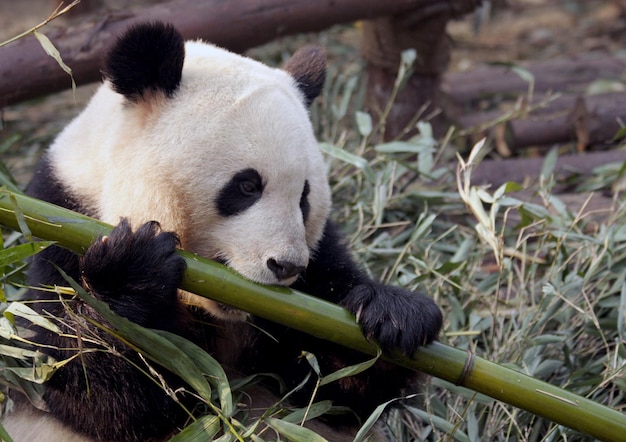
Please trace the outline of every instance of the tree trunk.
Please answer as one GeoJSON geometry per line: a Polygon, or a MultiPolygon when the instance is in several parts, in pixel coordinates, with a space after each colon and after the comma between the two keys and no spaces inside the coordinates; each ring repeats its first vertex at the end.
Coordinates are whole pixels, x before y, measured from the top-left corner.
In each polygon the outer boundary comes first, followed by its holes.
{"type": "MultiPolygon", "coordinates": [[[[366,105],[372,115],[383,127],[383,139],[406,138],[416,133],[415,124],[417,119],[421,119],[439,109],[439,96],[441,77],[447,68],[450,54],[450,42],[446,30],[447,22],[472,11],[480,4],[482,0],[448,0],[433,4],[428,7],[416,8],[411,12],[372,19],[363,22],[361,48],[362,55],[367,62],[367,82],[366,105]],[[401,89],[397,91],[396,81],[402,51],[413,48],[416,52],[416,59],[401,89]]],[[[436,133],[442,133],[444,122],[440,115],[430,119],[436,133]]]]}

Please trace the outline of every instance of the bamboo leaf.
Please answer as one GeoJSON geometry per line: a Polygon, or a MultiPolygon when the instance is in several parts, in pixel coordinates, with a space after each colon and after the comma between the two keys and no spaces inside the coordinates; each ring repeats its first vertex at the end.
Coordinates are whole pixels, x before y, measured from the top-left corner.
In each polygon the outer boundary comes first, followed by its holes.
{"type": "Polygon", "coordinates": [[[36,325],[57,334],[61,332],[58,326],[25,304],[18,302],[12,302],[7,308],[4,313],[6,317],[7,313],[23,318],[36,325]]]}
{"type": "Polygon", "coordinates": [[[32,234],[28,226],[24,215],[17,201],[17,194],[11,193],[10,192],[9,196],[11,204],[10,210],[12,210],[15,215],[19,230],[27,241],[32,242],[33,240],[32,234]]]}
{"type": "Polygon", "coordinates": [[[517,65],[511,65],[511,70],[514,72],[522,79],[526,82],[530,84],[534,83],[535,78],[532,72],[517,65]]]}
{"type": "Polygon", "coordinates": [[[320,386],[322,386],[346,377],[355,375],[360,373],[372,367],[379,358],[382,353],[380,350],[376,357],[373,358],[358,364],[350,365],[352,366],[345,367],[333,373],[323,377],[320,382],[320,386]]]}
{"type": "MultiPolygon", "coordinates": [[[[359,442],[366,441],[369,433],[374,427],[379,418],[381,417],[388,405],[401,399],[402,398],[395,398],[384,403],[380,405],[372,412],[368,418],[363,424],[357,433],[354,439],[354,442],[359,442]]],[[[406,398],[415,397],[412,395],[406,398]]]]}
{"type": "Polygon", "coordinates": [[[289,414],[281,419],[286,422],[297,424],[301,422],[306,416],[306,420],[314,419],[321,416],[325,414],[332,409],[332,402],[328,400],[317,402],[308,407],[301,408],[294,411],[289,414]]]}
{"type": "Polygon", "coordinates": [[[220,419],[214,415],[204,415],[193,422],[168,441],[171,442],[205,442],[211,440],[213,440],[220,430],[220,419]]]}
{"type": "Polygon", "coordinates": [[[294,442],[328,442],[325,438],[306,428],[277,418],[268,418],[266,421],[269,426],[277,432],[294,442]]]}
{"type": "Polygon", "coordinates": [[[224,416],[231,416],[233,409],[233,404],[231,390],[227,377],[222,367],[214,358],[201,348],[195,344],[175,334],[160,330],[152,330],[157,334],[165,338],[179,349],[193,361],[197,367],[207,378],[209,382],[216,388],[220,402],[220,407],[224,416]]]}
{"type": "Polygon", "coordinates": [[[31,242],[22,244],[5,249],[0,250],[0,266],[7,266],[22,261],[52,245],[55,242],[49,241],[42,241],[40,242],[31,242]]]}
{"type": "Polygon", "coordinates": [[[415,242],[419,239],[423,237],[432,226],[433,223],[436,218],[436,214],[432,214],[426,215],[425,213],[421,213],[417,221],[415,228],[410,237],[408,243],[411,244],[415,242]]]}
{"type": "Polygon", "coordinates": [[[4,367],[3,370],[12,372],[21,378],[27,381],[37,384],[42,384],[50,379],[56,370],[54,367],[46,364],[34,367],[4,367]]]}
{"type": "Polygon", "coordinates": [[[3,344],[0,344],[0,354],[11,357],[17,359],[24,359],[38,358],[42,356],[42,353],[35,351],[18,347],[11,346],[3,344]]]}
{"type": "Polygon", "coordinates": [[[619,302],[619,306],[617,312],[617,331],[620,338],[622,342],[626,342],[626,329],[625,325],[626,321],[626,282],[624,282],[621,289],[620,293],[619,302]]]}
{"type": "Polygon", "coordinates": [[[372,119],[369,113],[360,111],[357,111],[355,115],[356,124],[360,135],[366,137],[370,135],[373,127],[372,123],[372,119]]]}
{"type": "Polygon", "coordinates": [[[13,442],[13,440],[2,425],[0,422],[0,440],[2,440],[4,442],[13,442]]]}
{"type": "Polygon", "coordinates": [[[416,416],[424,423],[430,423],[437,428],[448,435],[452,436],[457,442],[470,442],[469,436],[462,431],[458,429],[455,425],[440,417],[417,408],[413,407],[406,407],[406,409],[416,416]]]}
{"type": "Polygon", "coordinates": [[[426,150],[430,149],[430,146],[424,144],[407,141],[391,141],[393,142],[382,143],[375,146],[374,148],[376,152],[385,154],[404,153],[421,153],[426,150]]]}
{"type": "Polygon", "coordinates": [[[337,120],[339,120],[345,116],[352,96],[357,85],[358,78],[357,76],[353,76],[346,82],[344,92],[341,100],[339,106],[333,104],[331,108],[334,115],[337,120]]]}
{"type": "Polygon", "coordinates": [[[616,142],[620,140],[625,137],[626,137],[626,126],[622,126],[616,133],[612,139],[611,141],[614,142],[616,142]]]}
{"type": "Polygon", "coordinates": [[[552,148],[546,155],[541,169],[540,176],[544,177],[545,180],[547,178],[553,174],[556,166],[556,162],[558,158],[558,151],[556,148],[552,148]]]}
{"type": "Polygon", "coordinates": [[[375,174],[367,160],[328,143],[320,143],[319,145],[322,152],[344,162],[354,166],[363,171],[366,176],[371,182],[376,182],[375,174]]]}
{"type": "Polygon", "coordinates": [[[480,442],[481,436],[479,433],[479,428],[478,421],[475,415],[475,407],[473,403],[472,403],[467,412],[466,418],[467,424],[467,430],[468,436],[471,442],[480,442]]]}
{"type": "Polygon", "coordinates": [[[318,377],[321,377],[321,372],[319,364],[317,359],[315,355],[312,353],[304,351],[303,353],[308,363],[318,377]]]}
{"type": "Polygon", "coordinates": [[[73,77],[71,68],[65,64],[58,50],[46,35],[37,30],[33,30],[33,35],[35,36],[46,53],[54,59],[58,64],[70,77],[73,91],[77,88],[73,77]]]}

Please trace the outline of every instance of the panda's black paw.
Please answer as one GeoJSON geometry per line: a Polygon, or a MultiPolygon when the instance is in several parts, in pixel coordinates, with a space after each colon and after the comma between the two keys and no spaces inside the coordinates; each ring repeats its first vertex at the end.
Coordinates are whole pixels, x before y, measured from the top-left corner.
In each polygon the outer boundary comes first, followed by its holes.
{"type": "Polygon", "coordinates": [[[96,296],[110,303],[112,308],[123,314],[134,306],[143,311],[148,311],[152,308],[170,308],[176,301],[176,293],[185,269],[184,259],[176,253],[176,248],[179,243],[177,236],[171,232],[163,232],[157,222],[149,222],[141,225],[134,233],[127,219],[122,219],[109,236],[98,239],[89,247],[81,262],[81,274],[87,287],[96,296]]]}
{"type": "Polygon", "coordinates": [[[399,288],[373,282],[355,286],[341,303],[354,314],[365,336],[376,341],[384,352],[398,351],[406,355],[411,355],[421,346],[428,344],[438,337],[442,324],[442,312],[432,299],[420,294],[399,288]]]}

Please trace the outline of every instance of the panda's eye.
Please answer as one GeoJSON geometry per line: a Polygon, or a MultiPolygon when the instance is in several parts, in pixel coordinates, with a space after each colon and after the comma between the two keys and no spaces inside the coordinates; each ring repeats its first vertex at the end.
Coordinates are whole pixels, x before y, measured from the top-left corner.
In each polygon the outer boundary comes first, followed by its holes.
{"type": "Polygon", "coordinates": [[[259,173],[254,169],[245,169],[236,173],[221,190],[216,199],[216,205],[218,210],[221,215],[226,217],[236,215],[244,211],[256,203],[261,197],[263,193],[263,182],[259,173]]]}
{"type": "Polygon", "coordinates": [[[257,184],[251,181],[246,180],[239,183],[239,188],[242,194],[248,196],[253,196],[258,190],[257,184]]]}
{"type": "Polygon", "coordinates": [[[306,224],[306,222],[309,214],[310,208],[308,197],[310,190],[310,188],[308,180],[306,180],[304,186],[300,200],[300,208],[303,215],[303,219],[306,224]]]}

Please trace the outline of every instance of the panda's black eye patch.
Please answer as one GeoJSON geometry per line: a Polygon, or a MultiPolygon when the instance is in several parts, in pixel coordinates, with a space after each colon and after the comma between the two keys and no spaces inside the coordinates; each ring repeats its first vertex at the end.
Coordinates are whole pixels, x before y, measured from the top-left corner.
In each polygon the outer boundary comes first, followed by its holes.
{"type": "Polygon", "coordinates": [[[300,202],[300,208],[302,212],[304,222],[306,223],[309,214],[310,208],[309,202],[308,200],[308,196],[310,192],[310,187],[307,179],[304,185],[303,191],[301,195],[300,202]]]}
{"type": "Polygon", "coordinates": [[[226,217],[236,215],[244,211],[253,205],[261,198],[263,191],[263,183],[260,174],[254,169],[250,168],[237,172],[218,194],[216,201],[216,205],[220,215],[226,217]]]}

